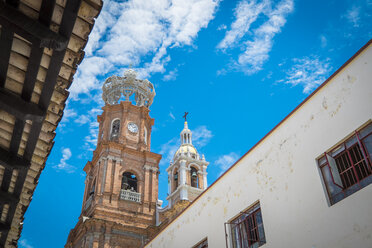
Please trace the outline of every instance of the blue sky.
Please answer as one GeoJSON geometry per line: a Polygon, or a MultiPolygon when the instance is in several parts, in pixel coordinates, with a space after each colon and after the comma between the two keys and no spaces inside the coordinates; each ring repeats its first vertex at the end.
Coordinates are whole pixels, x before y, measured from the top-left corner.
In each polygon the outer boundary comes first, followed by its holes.
{"type": "Polygon", "coordinates": [[[92,159],[92,152],[96,145],[98,125],[96,119],[102,108],[101,87],[106,77],[113,75],[121,75],[129,66],[138,71],[140,77],[149,79],[154,85],[157,93],[150,114],[155,120],[152,136],[152,151],[163,155],[160,165],[159,188],[159,198],[165,201],[167,190],[167,176],[165,170],[179,144],[179,134],[183,127],[182,114],[189,111],[189,127],[193,132],[194,144],[210,163],[208,170],[208,183],[212,183],[230,166],[256,143],[372,37],[372,0],[329,0],[325,1],[287,0],[242,0],[238,1],[198,0],[153,0],[111,1],[105,0],[102,12],[97,20],[85,50],[86,55],[75,76],[63,118],[58,128],[54,146],[26,214],[19,247],[63,247],[70,229],[77,223],[81,210],[84,187],[85,174],[82,170],[87,161],[92,159]]]}

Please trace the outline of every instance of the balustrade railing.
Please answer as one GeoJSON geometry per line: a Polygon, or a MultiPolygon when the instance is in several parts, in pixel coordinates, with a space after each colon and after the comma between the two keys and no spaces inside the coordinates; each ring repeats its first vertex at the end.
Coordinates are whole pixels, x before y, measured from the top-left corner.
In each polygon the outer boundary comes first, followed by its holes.
{"type": "Polygon", "coordinates": [[[133,201],[136,202],[140,203],[141,201],[141,194],[130,190],[121,190],[120,195],[120,199],[125,200],[133,201]]]}

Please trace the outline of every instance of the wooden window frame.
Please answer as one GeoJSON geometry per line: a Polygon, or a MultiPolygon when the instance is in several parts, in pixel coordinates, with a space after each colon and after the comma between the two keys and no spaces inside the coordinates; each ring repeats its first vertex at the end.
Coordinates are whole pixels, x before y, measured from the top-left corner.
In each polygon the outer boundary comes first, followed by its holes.
{"type": "Polygon", "coordinates": [[[372,137],[372,121],[367,125],[358,131],[355,131],[353,135],[338,145],[337,148],[325,153],[318,161],[321,177],[325,185],[325,187],[331,206],[372,183],[372,162],[370,154],[365,145],[365,140],[372,137]],[[336,193],[331,193],[332,184],[338,187],[340,190],[336,193]],[[328,170],[331,176],[330,179],[326,177],[324,170],[328,170]],[[336,162],[337,168],[332,168],[332,159],[336,162]],[[360,135],[365,130],[369,131],[361,138],[360,135]],[[358,157],[359,161],[355,161],[358,157]]]}
{"type": "Polygon", "coordinates": [[[262,246],[266,243],[266,239],[263,222],[261,208],[259,202],[252,207],[245,211],[235,218],[228,223],[226,223],[230,225],[231,243],[233,248],[249,248],[262,246]],[[262,230],[262,235],[260,235],[260,230],[262,230]],[[259,221],[259,217],[260,219],[260,224],[259,221]],[[258,246],[255,245],[258,243],[258,246]]]}
{"type": "Polygon", "coordinates": [[[208,239],[207,237],[205,238],[192,247],[193,248],[208,248],[208,239]]]}

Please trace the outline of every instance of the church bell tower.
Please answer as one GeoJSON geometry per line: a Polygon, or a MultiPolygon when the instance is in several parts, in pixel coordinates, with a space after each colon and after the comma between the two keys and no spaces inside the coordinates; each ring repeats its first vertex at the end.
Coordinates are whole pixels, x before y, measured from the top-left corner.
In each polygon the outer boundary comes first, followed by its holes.
{"type": "Polygon", "coordinates": [[[141,247],[152,234],[152,228],[155,224],[156,203],[158,198],[158,178],[161,155],[151,152],[151,131],[155,121],[149,115],[151,105],[155,94],[154,86],[147,80],[140,80],[136,78],[136,72],[130,69],[125,72],[124,77],[112,76],[107,79],[103,86],[103,99],[105,103],[102,115],[98,116],[99,130],[97,145],[92,160],[87,163],[84,169],[86,173],[85,188],[81,214],[75,228],[71,230],[65,247],[69,248],[82,247],[141,247]],[[118,102],[123,97],[124,101],[118,102]]]}
{"type": "Polygon", "coordinates": [[[192,143],[192,132],[188,127],[188,123],[186,119],[187,113],[185,113],[184,119],[185,117],[184,128],[180,134],[181,145],[176,152],[167,170],[168,174],[168,195],[167,199],[169,203],[169,208],[171,208],[180,202],[190,202],[192,201],[207,188],[207,167],[209,163],[205,159],[204,155],[200,156],[196,149],[192,143]]]}

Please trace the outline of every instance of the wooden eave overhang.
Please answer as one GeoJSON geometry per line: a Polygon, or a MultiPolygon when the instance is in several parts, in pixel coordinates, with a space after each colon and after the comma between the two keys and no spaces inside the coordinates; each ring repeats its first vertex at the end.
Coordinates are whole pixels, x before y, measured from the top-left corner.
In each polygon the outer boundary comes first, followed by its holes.
{"type": "Polygon", "coordinates": [[[83,49],[87,42],[89,34],[102,7],[102,0],[0,0],[0,217],[0,247],[16,247],[21,231],[25,212],[29,205],[39,177],[54,143],[55,131],[62,117],[66,101],[69,94],[67,90],[70,86],[78,65],[84,57],[83,49]]]}

